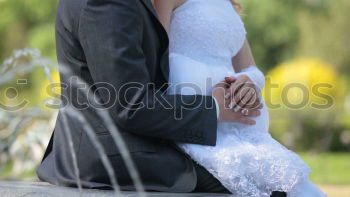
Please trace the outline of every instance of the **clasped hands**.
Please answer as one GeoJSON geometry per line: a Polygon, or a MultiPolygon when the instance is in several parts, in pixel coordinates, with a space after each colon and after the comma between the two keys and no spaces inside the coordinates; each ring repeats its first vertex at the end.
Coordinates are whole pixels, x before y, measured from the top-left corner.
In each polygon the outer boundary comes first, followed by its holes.
{"type": "Polygon", "coordinates": [[[221,122],[237,122],[249,125],[255,125],[256,121],[251,119],[260,115],[260,111],[263,106],[259,98],[259,94],[256,89],[254,84],[247,75],[241,75],[237,77],[227,77],[221,82],[214,87],[212,94],[216,100],[219,106],[219,113],[218,120],[221,122]]]}

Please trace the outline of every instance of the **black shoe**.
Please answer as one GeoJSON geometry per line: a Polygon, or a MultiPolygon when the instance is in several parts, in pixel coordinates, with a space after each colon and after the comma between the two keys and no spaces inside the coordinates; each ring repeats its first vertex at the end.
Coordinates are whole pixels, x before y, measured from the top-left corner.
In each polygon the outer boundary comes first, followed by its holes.
{"type": "Polygon", "coordinates": [[[271,196],[272,197],[287,197],[287,194],[284,192],[273,192],[271,196]]]}

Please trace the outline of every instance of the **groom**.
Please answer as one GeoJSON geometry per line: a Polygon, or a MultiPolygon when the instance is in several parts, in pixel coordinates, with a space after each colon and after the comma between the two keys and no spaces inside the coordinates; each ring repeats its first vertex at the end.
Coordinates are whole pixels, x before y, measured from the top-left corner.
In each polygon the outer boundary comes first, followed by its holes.
{"type": "Polygon", "coordinates": [[[92,105],[80,89],[87,89],[95,94],[99,101],[107,110],[118,127],[131,155],[146,190],[169,192],[206,192],[229,193],[208,171],[193,162],[188,156],[178,149],[175,143],[179,142],[215,146],[217,123],[218,119],[233,122],[249,123],[249,117],[258,115],[258,111],[250,108],[248,117],[225,108],[225,83],[218,84],[213,92],[213,96],[188,96],[180,95],[172,96],[163,94],[167,87],[169,67],[168,62],[168,37],[157,17],[150,0],[61,0],[58,7],[56,26],[57,54],[60,65],[62,88],[62,104],[72,106],[82,115],[86,122],[82,122],[74,115],[64,112],[64,108],[60,109],[54,133],[37,173],[40,179],[57,185],[77,187],[76,175],[74,171],[71,150],[75,153],[82,186],[88,188],[111,188],[111,183],[107,172],[95,147],[84,129],[83,124],[89,124],[93,129],[99,141],[102,145],[112,166],[121,188],[125,190],[135,190],[133,183],[119,152],[114,143],[108,130],[97,113],[98,106],[92,105]],[[73,82],[77,77],[86,81],[89,87],[82,84],[73,86],[73,82]],[[67,138],[67,131],[72,138],[73,151],[67,138]],[[63,65],[67,66],[70,71],[68,75],[63,65]]]}

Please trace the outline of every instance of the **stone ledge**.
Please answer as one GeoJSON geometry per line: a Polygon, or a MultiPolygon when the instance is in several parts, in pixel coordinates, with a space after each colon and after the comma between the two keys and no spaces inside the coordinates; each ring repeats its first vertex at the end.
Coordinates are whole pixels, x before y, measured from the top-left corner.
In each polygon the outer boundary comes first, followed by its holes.
{"type": "MultiPolygon", "coordinates": [[[[86,197],[115,197],[114,193],[111,191],[106,191],[86,189],[80,194],[79,189],[72,188],[60,187],[41,182],[36,182],[2,181],[0,179],[0,196],[3,197],[73,197],[77,196],[86,197]]],[[[178,194],[172,193],[160,193],[152,192],[147,194],[148,197],[233,197],[232,195],[220,194],[210,194],[206,193],[186,194],[182,193],[178,194]]],[[[137,193],[133,192],[123,192],[125,197],[138,197],[137,193]]]]}

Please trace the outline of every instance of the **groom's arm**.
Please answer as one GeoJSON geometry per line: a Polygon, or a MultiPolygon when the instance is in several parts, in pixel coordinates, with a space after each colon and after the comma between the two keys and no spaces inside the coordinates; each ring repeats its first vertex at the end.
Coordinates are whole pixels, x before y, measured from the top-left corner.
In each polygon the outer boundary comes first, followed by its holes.
{"type": "MultiPolygon", "coordinates": [[[[118,91],[118,97],[116,105],[111,108],[111,115],[119,127],[126,131],[141,135],[155,137],[180,142],[209,145],[215,145],[216,141],[217,118],[216,109],[213,98],[209,96],[164,95],[162,92],[158,92],[148,85],[152,82],[150,78],[150,74],[146,66],[146,60],[142,48],[142,17],[139,12],[140,0],[88,0],[80,19],[79,30],[79,36],[87,61],[92,76],[95,83],[103,82],[111,85],[118,91]]],[[[101,90],[100,95],[104,102],[108,102],[109,95],[101,90]]]]}

